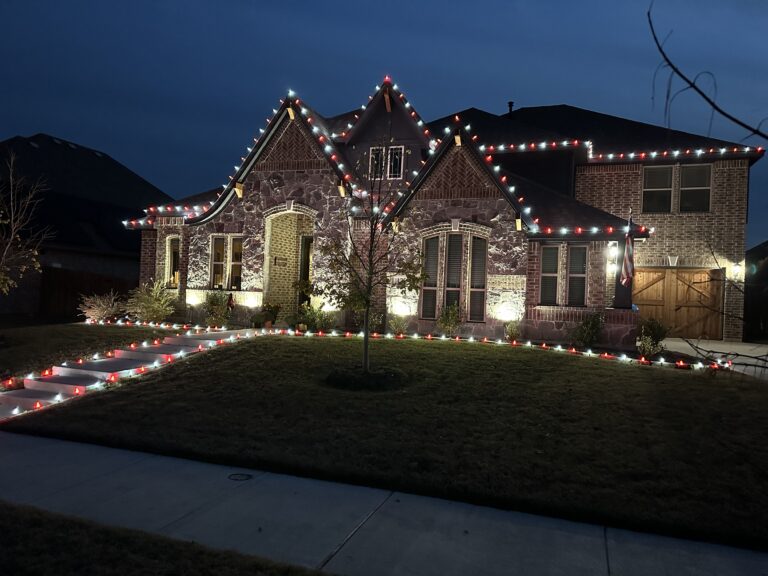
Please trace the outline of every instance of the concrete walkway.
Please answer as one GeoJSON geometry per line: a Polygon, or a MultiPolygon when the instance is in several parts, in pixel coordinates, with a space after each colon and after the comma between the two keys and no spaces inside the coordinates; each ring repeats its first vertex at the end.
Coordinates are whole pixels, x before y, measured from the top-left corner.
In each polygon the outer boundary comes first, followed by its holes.
{"type": "Polygon", "coordinates": [[[768,576],[768,554],[573,522],[401,493],[211,464],[90,445],[0,432],[0,498],[111,525],[138,529],[207,545],[351,576],[404,575],[647,576],[768,576]]]}
{"type": "MultiPolygon", "coordinates": [[[[721,357],[725,360],[731,360],[734,364],[732,369],[761,379],[768,380],[768,344],[761,344],[715,340],[690,340],[697,346],[706,351],[718,351],[717,357],[721,357]],[[764,360],[756,360],[753,358],[763,356],[764,360]],[[739,364],[749,364],[753,366],[743,366],[739,364]]],[[[681,338],[667,338],[662,342],[666,349],[675,352],[687,354],[698,357],[699,355],[694,348],[681,338]]]]}

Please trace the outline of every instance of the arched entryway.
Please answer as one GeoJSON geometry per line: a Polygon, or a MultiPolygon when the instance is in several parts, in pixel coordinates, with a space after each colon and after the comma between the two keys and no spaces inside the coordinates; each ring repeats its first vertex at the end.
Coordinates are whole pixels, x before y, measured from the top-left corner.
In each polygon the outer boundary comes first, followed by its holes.
{"type": "Polygon", "coordinates": [[[282,306],[278,320],[282,321],[296,313],[302,298],[296,284],[301,281],[310,281],[312,276],[312,259],[314,218],[302,212],[287,210],[269,216],[266,221],[265,284],[264,302],[282,306]]]}

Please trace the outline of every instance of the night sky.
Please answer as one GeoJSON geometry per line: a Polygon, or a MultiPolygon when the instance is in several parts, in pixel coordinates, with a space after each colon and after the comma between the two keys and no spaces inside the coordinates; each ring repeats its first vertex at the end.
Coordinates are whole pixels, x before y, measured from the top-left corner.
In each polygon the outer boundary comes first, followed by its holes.
{"type": "MultiPolygon", "coordinates": [[[[254,0],[133,0],[129,2],[70,0],[1,0],[0,5],[0,139],[43,132],[106,152],[172,196],[193,194],[224,183],[281,96],[290,87],[323,115],[333,115],[360,106],[385,74],[390,74],[423,117],[431,119],[472,106],[501,114],[512,99],[517,107],[565,103],[642,121],[664,125],[663,80],[658,81],[655,107],[652,98],[652,76],[659,61],[646,23],[647,1],[556,0],[476,2],[330,2],[258,2],[254,0]]],[[[765,32],[768,28],[768,4],[763,0],[657,0],[653,11],[661,35],[674,30],[665,46],[681,67],[692,73],[706,69],[717,75],[719,103],[736,115],[755,124],[768,115],[768,74],[766,69],[765,32]]],[[[752,172],[748,247],[768,239],[768,159],[761,159],[752,172]]],[[[683,95],[673,104],[671,127],[706,135],[710,112],[694,95],[683,95]]],[[[716,118],[710,135],[741,142],[746,132],[716,118]]],[[[744,144],[767,145],[752,137],[744,144]]]]}

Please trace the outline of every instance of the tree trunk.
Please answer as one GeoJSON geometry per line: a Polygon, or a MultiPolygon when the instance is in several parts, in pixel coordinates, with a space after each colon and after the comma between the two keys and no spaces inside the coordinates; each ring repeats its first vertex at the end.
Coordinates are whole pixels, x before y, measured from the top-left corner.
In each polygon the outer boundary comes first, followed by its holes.
{"type": "Polygon", "coordinates": [[[363,326],[364,336],[363,347],[364,345],[363,356],[363,370],[364,374],[368,374],[370,370],[369,347],[369,325],[370,307],[370,303],[365,310],[363,326]]]}

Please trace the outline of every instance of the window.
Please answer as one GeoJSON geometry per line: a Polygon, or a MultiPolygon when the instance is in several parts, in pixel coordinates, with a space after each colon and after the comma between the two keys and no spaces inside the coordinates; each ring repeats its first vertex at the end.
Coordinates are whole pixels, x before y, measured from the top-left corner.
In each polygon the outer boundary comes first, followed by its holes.
{"type": "Polygon", "coordinates": [[[177,288],[179,285],[180,259],[180,241],[179,237],[169,237],[168,240],[166,256],[166,283],[169,288],[177,288]]]}
{"type": "Polygon", "coordinates": [[[710,208],[711,165],[685,165],[681,166],[680,187],[680,212],[708,212],[710,208]]]}
{"type": "Polygon", "coordinates": [[[570,246],[568,254],[568,306],[584,306],[586,301],[587,250],[585,246],[570,246]]]}
{"type": "Polygon", "coordinates": [[[473,236],[471,246],[470,292],[469,307],[469,321],[482,322],[485,318],[484,314],[485,310],[486,282],[487,240],[483,238],[473,236]]]}
{"type": "Polygon", "coordinates": [[[667,213],[671,212],[672,182],[673,166],[661,166],[659,167],[645,167],[643,173],[643,187],[642,212],[650,212],[667,213]]]}
{"type": "Polygon", "coordinates": [[[388,148],[388,168],[387,175],[388,179],[400,179],[403,175],[403,164],[404,146],[396,146],[388,148]]]}
{"type": "Polygon", "coordinates": [[[447,307],[455,304],[460,306],[460,297],[462,262],[462,254],[463,234],[448,234],[448,241],[446,263],[446,275],[445,306],[447,307]]]}
{"type": "Polygon", "coordinates": [[[384,147],[371,147],[369,155],[369,179],[373,180],[383,178],[384,158],[384,147]]]}
{"type": "Polygon", "coordinates": [[[427,319],[436,319],[438,261],[439,239],[438,235],[424,240],[424,273],[425,277],[423,281],[422,292],[422,310],[421,317],[427,319]]]}
{"type": "Polygon", "coordinates": [[[212,240],[211,267],[211,287],[220,289],[224,287],[225,245],[226,247],[226,239],[223,237],[214,237],[212,240]]]}
{"type": "Polygon", "coordinates": [[[242,260],[243,238],[232,238],[231,243],[231,251],[229,281],[231,291],[232,290],[240,290],[242,281],[242,260]]]}
{"type": "Polygon", "coordinates": [[[557,305],[558,262],[559,258],[559,247],[555,246],[543,246],[541,250],[541,275],[540,298],[540,304],[545,305],[557,305]]]}

